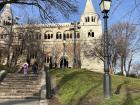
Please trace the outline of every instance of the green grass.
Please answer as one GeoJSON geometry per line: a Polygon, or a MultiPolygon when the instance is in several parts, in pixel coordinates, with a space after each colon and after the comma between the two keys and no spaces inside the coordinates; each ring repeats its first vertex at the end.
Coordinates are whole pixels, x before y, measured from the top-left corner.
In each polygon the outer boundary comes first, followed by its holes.
{"type": "Polygon", "coordinates": [[[56,83],[58,87],[58,91],[56,96],[61,104],[62,105],[140,105],[140,79],[131,78],[120,76],[112,76],[112,95],[111,99],[104,99],[103,95],[102,82],[102,74],[80,69],[77,70],[68,69],[63,71],[61,70],[52,70],[51,73],[52,77],[56,80],[56,83]],[[119,94],[114,94],[117,93],[119,94]]]}

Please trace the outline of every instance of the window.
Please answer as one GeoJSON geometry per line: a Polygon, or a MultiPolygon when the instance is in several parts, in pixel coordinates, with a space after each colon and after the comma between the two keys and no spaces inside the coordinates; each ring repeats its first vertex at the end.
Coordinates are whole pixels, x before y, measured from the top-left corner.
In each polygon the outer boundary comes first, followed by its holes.
{"type": "Polygon", "coordinates": [[[72,40],[72,33],[70,33],[70,37],[72,40]]]}
{"type": "Polygon", "coordinates": [[[92,37],[94,37],[94,32],[92,32],[92,37]]]}
{"type": "Polygon", "coordinates": [[[62,36],[61,32],[57,32],[56,35],[56,39],[61,39],[62,37],[62,36]]]}
{"type": "Polygon", "coordinates": [[[56,35],[56,39],[60,38],[58,36],[58,32],[56,35]]]}
{"type": "Polygon", "coordinates": [[[50,39],[51,38],[49,33],[48,35],[48,39],[50,39]]]}
{"type": "Polygon", "coordinates": [[[92,22],[95,22],[93,15],[91,19],[92,19],[92,22]]]}
{"type": "Polygon", "coordinates": [[[87,18],[87,22],[90,22],[90,18],[88,16],[87,18]]]}
{"type": "Polygon", "coordinates": [[[77,38],[80,38],[80,33],[77,33],[77,38]]]}
{"type": "Polygon", "coordinates": [[[88,37],[94,37],[94,32],[90,31],[89,33],[88,31],[88,37]]]}
{"type": "Polygon", "coordinates": [[[88,37],[90,37],[90,32],[88,32],[88,37]]]}
{"type": "Polygon", "coordinates": [[[67,38],[66,37],[66,34],[64,32],[63,39],[67,38]]]}
{"type": "Polygon", "coordinates": [[[41,39],[41,34],[39,34],[39,39],[41,39]]]}
{"type": "Polygon", "coordinates": [[[67,37],[69,40],[69,33],[67,33],[67,37]]]}
{"type": "Polygon", "coordinates": [[[3,39],[3,35],[1,35],[1,39],[3,39]]]}
{"type": "Polygon", "coordinates": [[[47,58],[47,63],[49,63],[49,59],[50,60],[48,56],[47,58]]]}
{"type": "Polygon", "coordinates": [[[44,39],[47,39],[47,35],[45,33],[44,35],[44,39]]]}
{"type": "Polygon", "coordinates": [[[87,18],[85,16],[85,22],[87,22],[87,18]]]}
{"type": "Polygon", "coordinates": [[[51,34],[51,38],[53,38],[53,34],[51,34]]]}
{"type": "Polygon", "coordinates": [[[59,37],[61,40],[62,37],[61,33],[60,33],[59,37]]]}

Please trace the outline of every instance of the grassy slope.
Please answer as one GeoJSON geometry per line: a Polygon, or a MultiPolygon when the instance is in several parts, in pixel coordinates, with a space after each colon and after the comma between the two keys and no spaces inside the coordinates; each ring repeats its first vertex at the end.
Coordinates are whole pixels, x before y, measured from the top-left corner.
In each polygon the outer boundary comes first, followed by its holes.
{"type": "Polygon", "coordinates": [[[118,76],[112,76],[112,95],[111,99],[105,99],[103,98],[102,79],[102,74],[84,70],[66,70],[62,72],[61,70],[53,70],[51,73],[52,76],[55,77],[57,85],[58,85],[58,93],[57,97],[59,101],[62,105],[140,105],[140,79],[129,78],[118,76]],[[113,94],[116,92],[120,92],[120,94],[113,94]]]}

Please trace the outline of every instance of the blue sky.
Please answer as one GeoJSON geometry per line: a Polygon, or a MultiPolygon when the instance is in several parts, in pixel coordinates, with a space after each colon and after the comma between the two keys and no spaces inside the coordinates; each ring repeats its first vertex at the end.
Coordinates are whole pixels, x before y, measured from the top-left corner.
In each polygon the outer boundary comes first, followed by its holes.
{"type": "MultiPolygon", "coordinates": [[[[118,22],[122,21],[126,21],[135,22],[135,24],[137,19],[138,21],[137,15],[138,11],[133,11],[133,12],[130,16],[130,14],[126,16],[127,12],[131,10],[132,7],[133,9],[134,4],[134,0],[116,0],[112,0],[112,5],[111,10],[109,16],[109,25],[111,25],[118,22]],[[120,2],[120,5],[119,3],[119,1],[121,1],[123,2],[120,2]],[[118,6],[117,9],[116,6],[118,6]],[[119,4],[119,5],[118,5],[116,4],[119,4]],[[134,18],[135,16],[135,20],[134,18]]],[[[54,10],[53,12],[56,16],[59,23],[60,22],[68,22],[79,21],[81,15],[84,9],[86,2],[86,0],[75,0],[78,1],[78,5],[77,3],[79,9],[78,13],[73,14],[72,13],[68,19],[64,18],[63,16],[59,14],[57,16],[54,10]]],[[[38,19],[38,13],[36,9],[26,8],[28,7],[23,7],[19,9],[18,5],[13,7],[14,11],[15,15],[16,15],[22,18],[21,20],[23,21],[27,15],[27,14],[24,13],[28,13],[29,18],[30,17],[32,17],[38,19]]],[[[99,5],[100,1],[101,0],[92,0],[94,7],[97,12],[100,16],[103,22],[102,16],[99,5]]]]}

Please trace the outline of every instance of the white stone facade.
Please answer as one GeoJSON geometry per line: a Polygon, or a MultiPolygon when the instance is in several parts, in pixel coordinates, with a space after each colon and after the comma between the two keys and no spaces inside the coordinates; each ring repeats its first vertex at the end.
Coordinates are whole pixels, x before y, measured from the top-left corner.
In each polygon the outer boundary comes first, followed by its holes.
{"type": "MultiPolygon", "coordinates": [[[[38,34],[39,39],[41,42],[45,53],[47,53],[46,56],[46,58],[51,57],[52,60],[52,57],[54,61],[55,57],[56,52],[57,54],[57,59],[55,62],[57,63],[57,67],[60,67],[61,65],[63,56],[65,56],[65,58],[68,63],[68,67],[73,67],[74,55],[73,56],[74,48],[74,39],[76,42],[76,55],[78,60],[77,60],[81,66],[79,67],[99,72],[103,72],[103,63],[98,59],[87,58],[85,57],[83,52],[82,45],[84,43],[89,43],[89,44],[93,41],[97,39],[99,39],[102,34],[102,27],[100,18],[98,14],[96,13],[92,3],[92,0],[87,0],[84,12],[83,13],[79,22],[79,24],[75,25],[74,25],[70,23],[65,23],[47,24],[40,24],[34,25],[31,27],[35,27],[39,34],[38,34]],[[76,38],[74,38],[74,30],[69,30],[75,27],[76,29],[76,38]],[[65,55],[64,52],[64,45],[63,47],[64,42],[63,37],[65,34],[65,55]],[[76,27],[80,27],[79,29],[76,27]]],[[[9,18],[13,16],[10,14],[7,15],[7,12],[11,12],[9,4],[8,4],[3,12],[0,18],[1,18],[1,25],[6,23],[7,22],[11,23],[12,20],[9,18]],[[3,13],[5,12],[6,10],[6,13],[3,13]]],[[[19,26],[21,25],[14,25],[14,31],[15,35],[23,33],[19,31],[23,28],[29,27],[29,25],[19,26]]],[[[3,33],[2,28],[0,30],[2,36],[3,33]]],[[[18,38],[15,38],[15,40],[18,40],[18,38]]],[[[3,39],[0,40],[2,42],[3,39]]]]}

